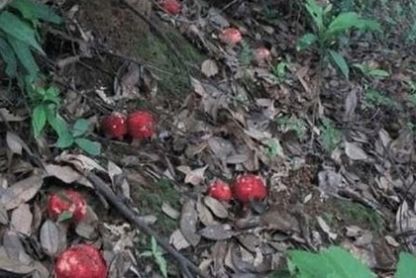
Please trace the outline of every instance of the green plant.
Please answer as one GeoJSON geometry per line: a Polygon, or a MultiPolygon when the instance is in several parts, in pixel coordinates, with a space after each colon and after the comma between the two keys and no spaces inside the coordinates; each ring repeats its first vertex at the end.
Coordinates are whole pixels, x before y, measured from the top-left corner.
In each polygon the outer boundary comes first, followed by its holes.
{"type": "Polygon", "coordinates": [[[239,60],[242,65],[248,65],[251,63],[253,56],[253,52],[249,44],[243,41],[241,42],[242,46],[242,49],[239,55],[239,60]]]}
{"type": "Polygon", "coordinates": [[[167,269],[167,262],[165,258],[164,259],[163,254],[154,237],[151,237],[150,248],[150,250],[142,252],[139,257],[150,257],[154,258],[155,261],[158,266],[161,273],[162,273],[163,277],[167,277],[168,276],[167,269]]]}
{"type": "Polygon", "coordinates": [[[331,120],[325,117],[322,121],[322,125],[320,128],[320,141],[325,150],[329,151],[327,152],[332,152],[341,141],[341,131],[336,128],[331,120]]]}
{"type": "Polygon", "coordinates": [[[5,64],[5,73],[11,78],[22,77],[27,75],[36,80],[39,73],[39,68],[33,56],[32,51],[43,55],[45,55],[40,45],[39,24],[42,21],[58,24],[63,20],[57,15],[46,5],[30,0],[12,0],[7,6],[0,11],[0,55],[5,64]]]}
{"type": "Polygon", "coordinates": [[[380,69],[375,68],[370,66],[367,64],[353,64],[354,67],[360,70],[361,73],[365,76],[369,78],[372,78],[383,79],[389,76],[390,75],[387,71],[380,69]]]}
{"type": "Polygon", "coordinates": [[[273,75],[274,75],[278,78],[279,82],[283,82],[286,76],[287,72],[288,69],[290,64],[287,62],[281,62],[277,64],[272,70],[273,75]]]}
{"type": "MultiPolygon", "coordinates": [[[[339,247],[334,246],[327,249],[324,249],[317,253],[299,250],[295,250],[289,251],[288,266],[288,270],[285,274],[285,276],[275,276],[279,274],[273,274],[272,277],[320,278],[326,277],[337,278],[367,278],[378,277],[371,270],[357,259],[349,252],[339,247]]],[[[397,278],[408,278],[413,277],[416,270],[416,258],[410,254],[402,252],[400,255],[395,276],[397,278]]]]}
{"type": "Polygon", "coordinates": [[[279,129],[283,131],[283,132],[294,131],[297,136],[300,140],[304,139],[306,134],[307,128],[306,123],[301,119],[297,118],[297,117],[292,115],[291,117],[286,116],[280,117],[276,119],[277,124],[279,125],[279,129]]]}
{"type": "Polygon", "coordinates": [[[373,109],[377,107],[381,106],[393,109],[397,109],[401,106],[399,104],[389,97],[378,91],[370,88],[365,91],[364,96],[364,107],[373,108],[373,109]]]}
{"type": "Polygon", "coordinates": [[[39,87],[31,84],[31,81],[26,86],[26,91],[29,97],[32,110],[31,119],[33,132],[35,137],[41,136],[43,132],[48,125],[55,131],[58,136],[57,142],[55,143],[56,147],[63,149],[69,148],[75,145],[91,155],[99,155],[101,151],[101,145],[86,138],[89,128],[89,122],[84,119],[78,119],[71,128],[59,113],[59,106],[61,102],[58,88],[51,86],[48,88],[39,87]]]}
{"type": "Polygon", "coordinates": [[[321,62],[325,59],[329,58],[338,68],[347,79],[349,78],[349,68],[347,62],[343,56],[336,48],[337,40],[348,31],[352,29],[356,29],[360,31],[381,31],[381,27],[378,22],[371,20],[361,18],[356,12],[343,12],[334,17],[331,15],[332,5],[330,4],[324,7],[317,4],[315,0],[306,0],[305,5],[306,10],[312,19],[314,32],[304,34],[298,41],[297,48],[299,50],[303,50],[311,47],[316,46],[319,54],[321,62]]]}

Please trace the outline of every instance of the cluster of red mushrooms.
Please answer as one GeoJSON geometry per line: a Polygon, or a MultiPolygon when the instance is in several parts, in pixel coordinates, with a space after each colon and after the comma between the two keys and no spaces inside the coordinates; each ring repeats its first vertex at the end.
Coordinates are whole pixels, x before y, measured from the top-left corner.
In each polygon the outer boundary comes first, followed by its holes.
{"type": "MultiPolygon", "coordinates": [[[[56,278],[103,278],[107,277],[107,265],[100,251],[94,246],[90,244],[77,244],[63,251],[56,259],[54,270],[56,278]]],[[[101,122],[101,128],[106,137],[113,139],[123,140],[127,135],[134,139],[147,139],[154,136],[156,122],[153,116],[150,112],[143,110],[139,110],[126,115],[117,111],[104,117],[101,122]]],[[[244,174],[236,177],[231,185],[220,179],[214,180],[209,186],[208,191],[208,195],[220,201],[230,202],[233,199],[245,205],[252,201],[261,201],[267,197],[267,187],[263,178],[257,175],[251,174],[244,174]]],[[[65,190],[50,195],[48,199],[48,214],[50,218],[57,220],[63,216],[70,218],[70,222],[75,224],[79,223],[85,219],[87,212],[87,203],[81,194],[72,190],[65,190]]],[[[219,40],[223,43],[230,46],[234,46],[240,43],[243,39],[240,31],[236,28],[231,27],[223,30],[218,34],[219,40]]],[[[176,15],[180,13],[182,9],[181,3],[177,0],[164,0],[160,2],[162,10],[171,15],[176,15]]],[[[254,52],[254,58],[259,63],[268,61],[271,57],[270,50],[265,47],[259,47],[254,52]]]]}
{"type": "MultiPolygon", "coordinates": [[[[234,46],[240,43],[243,39],[242,35],[239,29],[232,27],[222,29],[218,35],[219,40],[223,43],[230,46],[234,46]]],[[[172,15],[177,15],[181,13],[182,9],[182,5],[180,1],[176,0],[163,0],[160,2],[160,6],[165,13],[172,15]]],[[[271,60],[271,51],[266,47],[262,46],[255,49],[254,54],[254,59],[258,64],[262,64],[266,63],[271,60]]]]}
{"type": "MultiPolygon", "coordinates": [[[[59,255],[56,259],[54,268],[55,278],[103,278],[107,277],[107,265],[100,251],[94,246],[90,244],[78,244],[70,247],[61,253],[59,255]]],[[[54,220],[58,220],[63,217],[70,219],[69,223],[77,224],[84,220],[87,214],[87,204],[84,197],[79,193],[73,190],[64,190],[57,193],[50,194],[48,200],[47,209],[49,217],[54,220]]]]}
{"type": "Polygon", "coordinates": [[[155,133],[155,128],[156,122],[154,116],[149,112],[145,110],[138,110],[127,115],[119,112],[114,112],[109,115],[104,117],[101,122],[101,128],[104,133],[106,137],[113,139],[123,140],[127,134],[134,139],[147,139],[152,137],[155,133]]]}
{"type": "Polygon", "coordinates": [[[257,175],[251,174],[244,174],[236,177],[236,178],[231,185],[227,183],[220,179],[214,180],[209,186],[208,191],[208,195],[220,201],[224,201],[228,202],[234,199],[245,205],[252,201],[261,201],[267,197],[268,190],[267,189],[266,184],[263,178],[257,175]]]}

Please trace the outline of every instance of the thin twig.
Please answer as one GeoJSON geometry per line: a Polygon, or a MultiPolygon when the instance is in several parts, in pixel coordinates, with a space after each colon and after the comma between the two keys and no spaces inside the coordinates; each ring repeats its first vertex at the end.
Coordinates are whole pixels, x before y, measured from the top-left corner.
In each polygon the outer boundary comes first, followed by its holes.
{"type": "Polygon", "coordinates": [[[125,204],[119,199],[105,182],[99,177],[95,174],[91,172],[87,172],[85,175],[88,180],[94,185],[95,189],[109,201],[121,214],[123,216],[137,227],[141,231],[147,235],[155,238],[157,242],[164,250],[172,255],[178,262],[182,270],[186,277],[190,277],[190,271],[204,278],[208,276],[201,272],[201,270],[192,262],[176,250],[168,243],[163,239],[152,229],[142,220],[138,216],[135,212],[134,212],[125,204]]]}

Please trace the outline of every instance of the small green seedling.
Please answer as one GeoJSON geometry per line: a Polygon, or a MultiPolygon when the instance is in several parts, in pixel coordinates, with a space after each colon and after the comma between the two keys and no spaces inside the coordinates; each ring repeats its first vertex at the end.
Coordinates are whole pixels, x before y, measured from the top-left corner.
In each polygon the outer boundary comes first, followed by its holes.
{"type": "Polygon", "coordinates": [[[142,252],[139,257],[150,257],[154,258],[155,261],[158,266],[160,271],[165,278],[168,277],[167,268],[167,262],[165,258],[164,259],[163,254],[154,237],[151,237],[150,250],[142,252]]]}

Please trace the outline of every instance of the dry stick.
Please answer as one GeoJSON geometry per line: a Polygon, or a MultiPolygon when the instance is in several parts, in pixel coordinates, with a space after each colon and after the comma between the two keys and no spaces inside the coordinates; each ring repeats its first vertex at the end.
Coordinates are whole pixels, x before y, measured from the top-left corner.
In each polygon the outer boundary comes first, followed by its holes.
{"type": "Polygon", "coordinates": [[[99,177],[95,174],[91,172],[87,172],[85,175],[88,180],[94,185],[95,189],[109,201],[122,215],[136,226],[139,230],[143,232],[147,235],[155,238],[157,242],[163,249],[169,253],[178,261],[187,277],[191,277],[189,271],[190,270],[196,274],[202,277],[207,278],[208,276],[201,272],[201,271],[197,266],[184,256],[176,250],[168,243],[164,240],[152,229],[142,220],[125,204],[117,197],[106,183],[99,177]]]}

